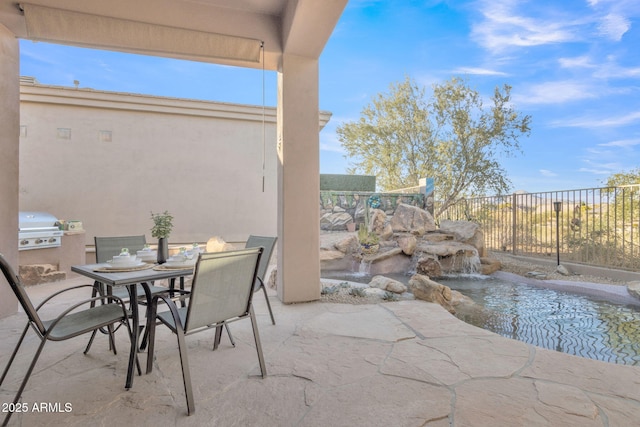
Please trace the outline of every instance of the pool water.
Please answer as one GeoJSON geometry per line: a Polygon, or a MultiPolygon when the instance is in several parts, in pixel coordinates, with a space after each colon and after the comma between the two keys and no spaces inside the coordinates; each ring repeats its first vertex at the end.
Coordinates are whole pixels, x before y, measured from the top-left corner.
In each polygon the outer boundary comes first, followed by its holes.
{"type": "Polygon", "coordinates": [[[609,362],[628,365],[640,365],[640,306],[615,304],[589,296],[578,295],[524,284],[508,282],[497,278],[481,276],[477,277],[458,277],[437,281],[469,297],[481,307],[470,310],[458,310],[457,317],[466,322],[506,337],[515,339],[541,347],[583,357],[609,362]]]}
{"type": "MultiPolygon", "coordinates": [[[[640,306],[618,304],[594,297],[575,294],[519,283],[510,282],[491,276],[464,275],[448,278],[440,278],[436,281],[469,297],[477,304],[471,308],[456,307],[456,316],[465,322],[509,338],[515,339],[541,347],[587,358],[625,365],[640,365],[640,306]]],[[[349,274],[330,272],[322,277],[366,283],[370,281],[370,276],[358,273],[349,274]]],[[[407,284],[410,276],[396,274],[388,276],[407,284]]]]}

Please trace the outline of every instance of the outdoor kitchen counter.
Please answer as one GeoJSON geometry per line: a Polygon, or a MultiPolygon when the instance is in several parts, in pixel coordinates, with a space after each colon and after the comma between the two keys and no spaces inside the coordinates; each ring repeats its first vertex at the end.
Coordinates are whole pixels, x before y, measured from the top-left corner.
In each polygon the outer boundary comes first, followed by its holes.
{"type": "Polygon", "coordinates": [[[18,256],[18,262],[19,266],[50,264],[56,267],[58,271],[66,273],[66,278],[77,277],[77,274],[71,271],[71,266],[86,264],[85,239],[85,230],[78,231],[65,231],[62,237],[62,242],[61,246],[57,247],[23,251],[19,251],[18,256]]]}

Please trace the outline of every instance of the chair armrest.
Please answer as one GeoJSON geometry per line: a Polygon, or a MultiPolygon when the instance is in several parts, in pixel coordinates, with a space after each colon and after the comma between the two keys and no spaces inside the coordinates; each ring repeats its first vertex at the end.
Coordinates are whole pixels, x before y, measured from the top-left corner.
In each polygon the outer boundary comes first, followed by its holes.
{"type": "MultiPolygon", "coordinates": [[[[102,295],[85,300],[81,301],[69,307],[57,316],[52,322],[47,330],[46,335],[55,327],[57,323],[70,313],[83,305],[88,304],[95,301],[100,301],[104,299],[102,295]]],[[[110,296],[109,298],[117,301],[117,302],[121,307],[123,311],[123,319],[128,317],[124,301],[120,298],[115,296],[110,296]]],[[[92,286],[91,284],[87,286],[92,286]]],[[[82,285],[78,287],[83,287],[82,285]]],[[[61,292],[56,293],[60,294],[61,292]]]]}
{"type": "Polygon", "coordinates": [[[188,296],[191,294],[191,291],[187,290],[173,289],[169,289],[168,292],[173,298],[175,295],[176,294],[188,296]]]}
{"type": "Polygon", "coordinates": [[[85,284],[83,285],[79,285],[64,289],[54,293],[49,296],[44,300],[36,307],[36,311],[40,309],[44,304],[48,302],[55,297],[65,292],[85,287],[89,287],[93,288],[94,285],[89,284],[85,284]]]}
{"type": "Polygon", "coordinates": [[[152,312],[151,310],[152,321],[155,322],[156,318],[158,302],[159,299],[162,299],[169,309],[173,317],[176,328],[181,328],[182,331],[184,331],[184,325],[182,325],[176,304],[171,298],[163,295],[157,295],[153,297],[151,305],[152,305],[152,312]]]}

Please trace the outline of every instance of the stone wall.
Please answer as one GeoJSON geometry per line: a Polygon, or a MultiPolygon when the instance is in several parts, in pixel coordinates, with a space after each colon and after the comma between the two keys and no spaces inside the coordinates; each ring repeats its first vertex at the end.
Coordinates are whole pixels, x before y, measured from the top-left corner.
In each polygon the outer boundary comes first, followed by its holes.
{"type": "Polygon", "coordinates": [[[348,224],[353,224],[356,229],[358,224],[365,223],[366,215],[372,215],[372,211],[376,209],[383,211],[388,218],[393,217],[398,205],[403,204],[425,209],[425,195],[418,193],[405,194],[397,193],[351,192],[341,191],[320,191],[320,229],[326,231],[340,231],[348,229],[348,224]]]}

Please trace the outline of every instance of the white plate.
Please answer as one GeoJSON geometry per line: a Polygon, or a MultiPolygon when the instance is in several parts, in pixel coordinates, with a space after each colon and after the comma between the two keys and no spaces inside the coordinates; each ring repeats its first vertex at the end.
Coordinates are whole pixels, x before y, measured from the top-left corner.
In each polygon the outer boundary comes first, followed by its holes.
{"type": "Polygon", "coordinates": [[[126,264],[122,264],[114,265],[110,262],[112,261],[107,261],[106,268],[105,266],[106,269],[115,270],[127,269],[140,267],[146,264],[145,262],[139,261],[134,262],[136,263],[126,264]]]}

